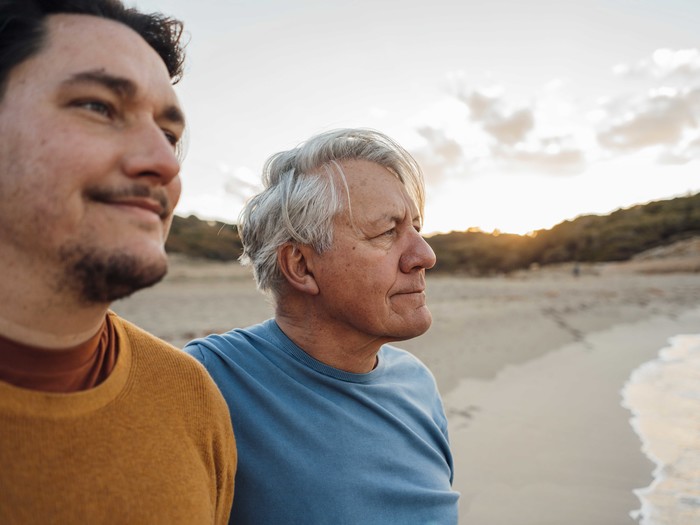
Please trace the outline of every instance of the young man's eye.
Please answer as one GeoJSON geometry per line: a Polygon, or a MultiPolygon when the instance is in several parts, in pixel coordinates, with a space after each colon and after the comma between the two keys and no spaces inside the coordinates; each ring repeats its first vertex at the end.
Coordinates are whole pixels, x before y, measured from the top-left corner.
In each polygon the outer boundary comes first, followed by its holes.
{"type": "Polygon", "coordinates": [[[162,130],[165,136],[169,143],[173,146],[177,146],[179,141],[179,137],[175,134],[167,130],[162,130]]]}
{"type": "Polygon", "coordinates": [[[114,114],[114,109],[112,105],[108,103],[97,100],[81,100],[74,103],[75,107],[79,107],[106,117],[112,117],[114,114]]]}

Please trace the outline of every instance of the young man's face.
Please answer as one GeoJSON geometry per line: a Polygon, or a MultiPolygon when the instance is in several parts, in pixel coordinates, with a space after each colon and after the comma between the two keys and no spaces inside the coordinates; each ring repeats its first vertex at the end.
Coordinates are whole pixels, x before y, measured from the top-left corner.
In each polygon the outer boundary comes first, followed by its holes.
{"type": "Polygon", "coordinates": [[[352,221],[347,211],[335,218],[333,244],[329,251],[313,256],[309,263],[319,288],[319,297],[324,303],[324,327],[343,341],[354,341],[360,346],[378,344],[411,338],[422,334],[429,328],[432,318],[425,301],[425,270],[436,264],[435,254],[420,234],[420,217],[417,209],[400,181],[384,167],[368,161],[344,161],[341,165],[346,176],[350,193],[352,221]]]}
{"type": "Polygon", "coordinates": [[[61,292],[88,303],[106,303],[160,280],[168,267],[163,245],[180,192],[179,165],[174,145],[184,132],[184,120],[165,65],[155,51],[133,30],[116,22],[85,15],[53,15],[47,20],[48,37],[41,51],[11,71],[0,107],[0,245],[6,264],[36,264],[41,277],[61,292]]]}

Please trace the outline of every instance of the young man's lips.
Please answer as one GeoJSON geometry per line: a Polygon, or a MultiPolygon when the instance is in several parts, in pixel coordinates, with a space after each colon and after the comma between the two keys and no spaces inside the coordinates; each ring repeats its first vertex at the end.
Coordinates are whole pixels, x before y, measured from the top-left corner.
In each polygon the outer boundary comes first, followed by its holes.
{"type": "Polygon", "coordinates": [[[130,198],[116,201],[115,203],[118,204],[137,207],[137,208],[141,208],[152,212],[159,216],[163,213],[163,206],[158,202],[152,199],[142,198],[130,198]]]}
{"type": "Polygon", "coordinates": [[[167,219],[172,211],[170,206],[168,197],[165,192],[161,189],[150,188],[146,186],[134,186],[120,189],[104,188],[91,188],[86,191],[87,198],[104,204],[128,208],[150,212],[163,220],[167,219]]]}
{"type": "Polygon", "coordinates": [[[124,198],[112,199],[105,201],[105,203],[114,205],[132,207],[145,210],[151,212],[160,218],[163,219],[168,216],[169,212],[167,206],[163,206],[158,200],[140,197],[130,197],[128,198],[124,198]]]}

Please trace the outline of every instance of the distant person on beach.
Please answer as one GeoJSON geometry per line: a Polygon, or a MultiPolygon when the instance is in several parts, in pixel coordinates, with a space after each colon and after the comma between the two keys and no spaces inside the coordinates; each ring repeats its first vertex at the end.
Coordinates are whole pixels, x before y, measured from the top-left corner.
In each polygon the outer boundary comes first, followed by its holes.
{"type": "Polygon", "coordinates": [[[129,9],[116,0],[0,0],[0,291],[0,524],[108,524],[226,524],[233,495],[236,453],[227,405],[209,375],[196,360],[108,311],[111,302],[158,282],[168,270],[164,242],[180,192],[178,144],[184,130],[184,119],[172,86],[181,74],[184,51],[180,42],[182,22],[129,9]]]}
{"type": "Polygon", "coordinates": [[[275,307],[275,317],[261,324],[195,340],[185,350],[202,362],[220,387],[230,407],[240,456],[231,522],[240,525],[315,524],[456,525],[458,493],[452,491],[453,463],[447,436],[447,421],[433,375],[416,357],[387,343],[413,338],[428,330],[432,318],[425,301],[425,271],[435,264],[435,254],[420,234],[424,207],[424,185],[420,168],[405,150],[385,135],[370,130],[346,129],[319,134],[297,148],[271,156],[264,169],[264,190],[247,203],[239,224],[244,251],[243,261],[252,265],[259,288],[270,295],[275,307]]]}

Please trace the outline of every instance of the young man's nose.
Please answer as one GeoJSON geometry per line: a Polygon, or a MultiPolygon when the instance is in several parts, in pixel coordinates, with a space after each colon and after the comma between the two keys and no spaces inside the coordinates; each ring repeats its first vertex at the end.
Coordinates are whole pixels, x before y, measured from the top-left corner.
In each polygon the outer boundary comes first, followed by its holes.
{"type": "Polygon", "coordinates": [[[148,176],[159,179],[162,185],[166,185],[178,175],[180,170],[180,164],[175,147],[167,138],[164,133],[154,122],[134,130],[130,135],[127,145],[128,150],[124,156],[124,170],[127,175],[134,178],[148,176]]]}

